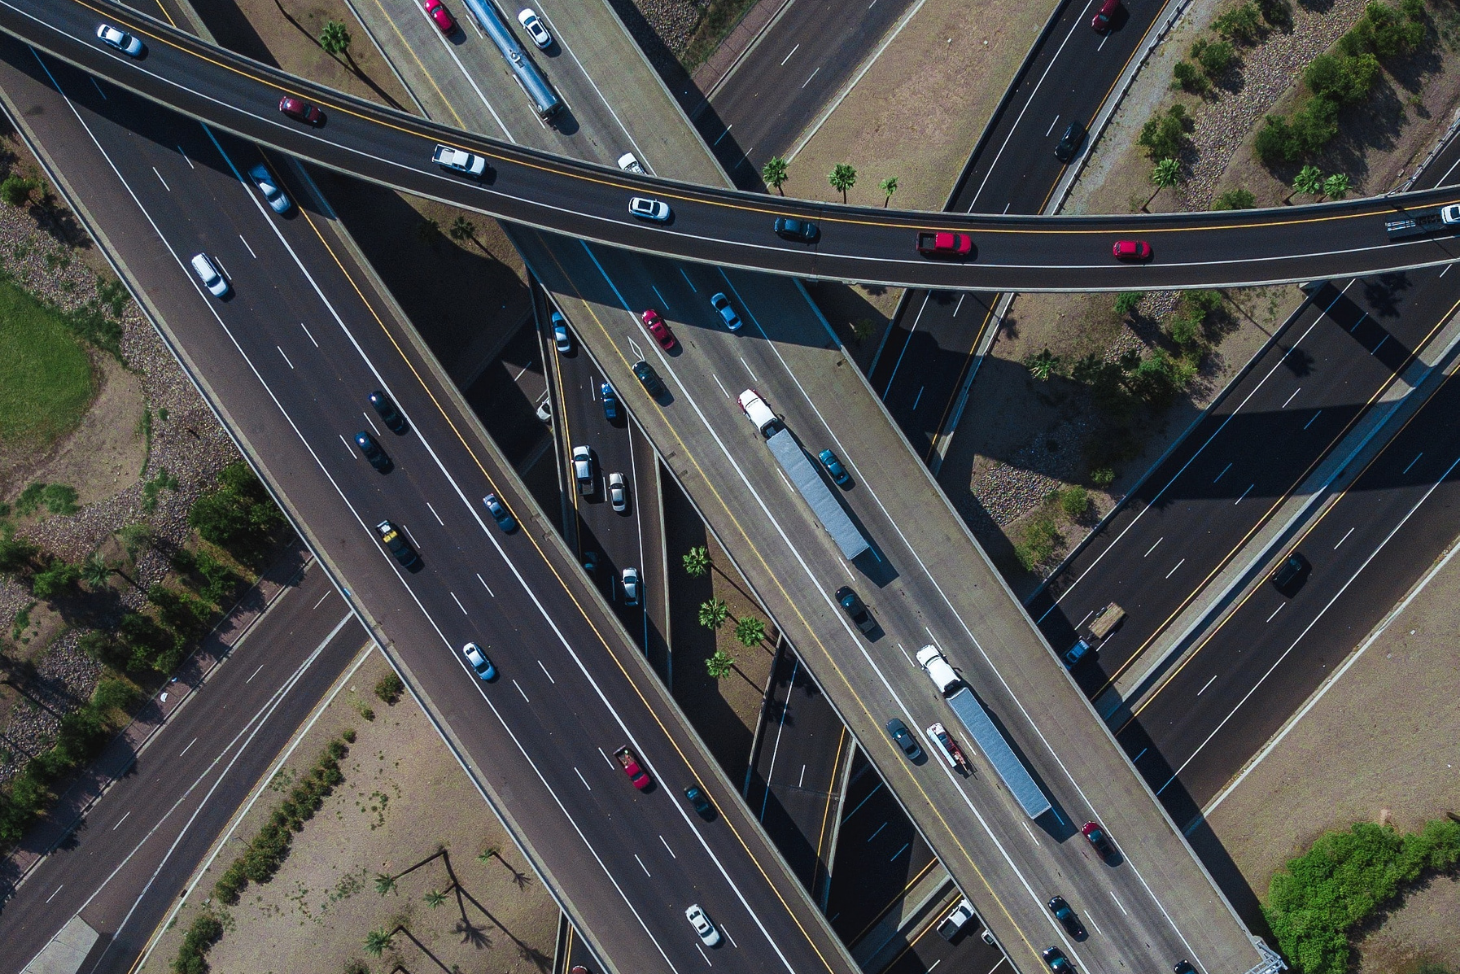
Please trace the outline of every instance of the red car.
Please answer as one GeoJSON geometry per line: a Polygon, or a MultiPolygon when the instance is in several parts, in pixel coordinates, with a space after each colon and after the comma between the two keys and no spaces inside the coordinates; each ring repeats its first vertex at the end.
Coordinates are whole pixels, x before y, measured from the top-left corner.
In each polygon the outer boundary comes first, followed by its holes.
{"type": "Polygon", "coordinates": [[[675,346],[676,341],[665,324],[661,316],[657,310],[651,308],[644,311],[641,317],[645,327],[663,349],[668,350],[675,346]]]}
{"type": "Polygon", "coordinates": [[[1087,822],[1082,826],[1081,831],[1101,858],[1105,860],[1111,859],[1114,854],[1114,849],[1108,837],[1097,822],[1087,822]]]}
{"type": "Polygon", "coordinates": [[[1113,18],[1120,6],[1120,0],[1104,0],[1091,22],[1092,29],[1102,34],[1107,31],[1113,18]]]}
{"type": "Polygon", "coordinates": [[[314,126],[319,126],[324,123],[325,115],[320,109],[294,96],[283,96],[279,104],[279,111],[284,114],[298,121],[314,126]]]}
{"type": "Polygon", "coordinates": [[[1144,261],[1150,259],[1152,255],[1152,249],[1148,242],[1141,240],[1122,240],[1115,243],[1112,250],[1113,255],[1117,260],[1132,261],[1144,261]]]}
{"type": "Polygon", "coordinates": [[[423,9],[432,19],[444,35],[451,35],[456,29],[456,23],[440,0],[424,0],[423,9]]]}
{"type": "Polygon", "coordinates": [[[643,791],[647,790],[652,783],[652,779],[641,767],[636,756],[626,745],[615,752],[615,758],[636,789],[643,791]]]}

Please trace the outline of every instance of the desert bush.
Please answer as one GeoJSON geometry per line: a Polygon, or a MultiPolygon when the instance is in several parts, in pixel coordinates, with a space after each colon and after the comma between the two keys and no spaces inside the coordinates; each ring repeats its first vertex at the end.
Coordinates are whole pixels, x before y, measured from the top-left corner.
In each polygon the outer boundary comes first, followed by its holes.
{"type": "Polygon", "coordinates": [[[1184,107],[1178,103],[1168,107],[1166,111],[1148,120],[1143,126],[1136,143],[1146,150],[1149,157],[1154,160],[1178,157],[1185,145],[1193,124],[1184,107]]]}
{"type": "Polygon", "coordinates": [[[1236,60],[1236,52],[1234,46],[1227,41],[1207,42],[1203,38],[1192,45],[1191,55],[1209,77],[1216,78],[1228,70],[1236,60]]]}
{"type": "Polygon", "coordinates": [[[196,917],[185,935],[171,966],[175,974],[205,974],[209,969],[206,960],[207,953],[222,935],[224,930],[222,923],[212,912],[203,912],[196,917]]]}
{"type": "Polygon", "coordinates": [[[1174,86],[1194,94],[1201,94],[1206,92],[1210,86],[1208,79],[1197,65],[1185,60],[1179,60],[1173,67],[1174,86]]]}
{"type": "Polygon", "coordinates": [[[1252,208],[1256,205],[1255,195],[1246,189],[1236,188],[1224,192],[1213,201],[1212,209],[1217,211],[1228,210],[1236,210],[1252,208]]]}
{"type": "Polygon", "coordinates": [[[1224,40],[1244,44],[1252,44],[1261,39],[1263,31],[1260,12],[1256,4],[1250,1],[1219,16],[1213,23],[1213,28],[1224,40]]]}
{"type": "Polygon", "coordinates": [[[374,692],[379,699],[388,705],[394,705],[400,698],[405,688],[403,683],[397,674],[393,671],[381,677],[375,685],[374,692]]]}
{"type": "Polygon", "coordinates": [[[1084,487],[1077,485],[1071,485],[1059,491],[1059,504],[1064,513],[1073,518],[1078,518],[1084,516],[1090,508],[1090,501],[1088,493],[1084,487]]]}

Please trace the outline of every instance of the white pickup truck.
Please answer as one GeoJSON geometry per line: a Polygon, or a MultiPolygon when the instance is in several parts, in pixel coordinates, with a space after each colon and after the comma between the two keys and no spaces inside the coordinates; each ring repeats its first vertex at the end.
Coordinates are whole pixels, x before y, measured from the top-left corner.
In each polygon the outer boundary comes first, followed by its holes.
{"type": "Polygon", "coordinates": [[[433,154],[433,161],[444,168],[452,170],[473,177],[479,177],[484,174],[486,167],[486,160],[482,157],[466,151],[443,145],[437,144],[433,154]]]}

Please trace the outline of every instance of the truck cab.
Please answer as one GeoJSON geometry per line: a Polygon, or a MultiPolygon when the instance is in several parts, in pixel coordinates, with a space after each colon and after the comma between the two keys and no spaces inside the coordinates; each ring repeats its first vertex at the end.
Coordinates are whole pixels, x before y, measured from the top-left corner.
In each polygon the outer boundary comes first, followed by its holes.
{"type": "Polygon", "coordinates": [[[433,161],[444,168],[473,177],[482,177],[486,168],[486,160],[482,157],[460,149],[438,144],[433,153],[433,161]]]}
{"type": "Polygon", "coordinates": [[[738,401],[741,409],[754,424],[763,436],[768,439],[782,428],[780,421],[756,390],[748,389],[739,394],[738,401]]]}
{"type": "Polygon", "coordinates": [[[1062,655],[1067,668],[1071,669],[1094,650],[1114,631],[1125,618],[1126,612],[1117,604],[1113,602],[1095,613],[1089,625],[1074,645],[1062,655]]]}
{"type": "Polygon", "coordinates": [[[932,645],[926,645],[916,653],[916,660],[945,696],[961,685],[961,681],[952,667],[938,649],[932,645]]]}

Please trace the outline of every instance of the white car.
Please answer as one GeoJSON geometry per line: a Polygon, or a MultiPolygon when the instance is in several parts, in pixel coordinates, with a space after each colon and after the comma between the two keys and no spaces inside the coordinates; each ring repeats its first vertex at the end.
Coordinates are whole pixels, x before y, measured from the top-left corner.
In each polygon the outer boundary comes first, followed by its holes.
{"type": "Polygon", "coordinates": [[[438,144],[433,153],[433,161],[444,168],[452,170],[474,178],[483,176],[486,168],[486,160],[482,157],[460,149],[438,144]]]}
{"type": "Polygon", "coordinates": [[[190,265],[196,275],[208,291],[216,297],[221,298],[228,294],[230,287],[228,283],[212,260],[205,253],[198,253],[191,258],[190,265]]]}
{"type": "Polygon", "coordinates": [[[621,170],[635,174],[644,175],[645,171],[641,164],[633,153],[626,153],[618,158],[617,165],[621,170]]]}
{"type": "Polygon", "coordinates": [[[607,494],[613,510],[620,513],[626,512],[628,503],[628,495],[624,475],[619,472],[609,473],[607,480],[607,494]]]}
{"type": "Polygon", "coordinates": [[[957,688],[961,682],[953,668],[935,646],[928,645],[917,651],[916,658],[918,663],[933,681],[944,695],[957,688]]]}
{"type": "Polygon", "coordinates": [[[468,662],[481,680],[490,681],[496,677],[497,672],[494,666],[475,642],[467,642],[463,647],[462,652],[468,662]]]}
{"type": "Polygon", "coordinates": [[[567,324],[566,319],[560,312],[554,311],[551,315],[551,321],[554,344],[557,351],[564,356],[571,353],[573,348],[571,336],[567,324]]]}
{"type": "Polygon", "coordinates": [[[524,8],[517,14],[517,19],[537,47],[544,50],[551,46],[553,39],[551,35],[545,27],[536,13],[530,8],[524,8]]]}
{"type": "Polygon", "coordinates": [[[687,918],[704,944],[710,947],[718,946],[721,942],[722,937],[700,906],[696,904],[686,909],[685,914],[687,918]]]}
{"type": "Polygon", "coordinates": [[[594,462],[590,448],[586,446],[575,446],[572,451],[572,465],[574,477],[581,495],[591,495],[595,489],[594,462]]]}
{"type": "Polygon", "coordinates": [[[1440,212],[1441,219],[1444,224],[1451,225],[1460,224],[1460,204],[1451,204],[1442,208],[1440,212]]]}
{"type": "Polygon", "coordinates": [[[272,210],[280,215],[286,212],[291,208],[291,202],[287,196],[278,186],[276,181],[265,166],[261,163],[248,170],[250,176],[272,210]]]}
{"type": "Polygon", "coordinates": [[[102,22],[97,28],[96,35],[101,41],[115,48],[132,57],[140,57],[144,50],[144,46],[141,40],[124,31],[102,22]]]}
{"type": "Polygon", "coordinates": [[[625,604],[630,607],[639,605],[641,595],[640,586],[640,577],[638,569],[634,567],[627,567],[622,570],[621,580],[624,592],[625,604]]]}
{"type": "Polygon", "coordinates": [[[657,222],[667,222],[671,215],[671,210],[668,204],[660,200],[650,198],[632,197],[629,204],[629,212],[636,217],[657,222]]]}
{"type": "Polygon", "coordinates": [[[743,324],[724,293],[716,293],[710,298],[710,302],[730,331],[737,331],[743,324]]]}

